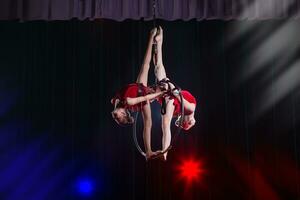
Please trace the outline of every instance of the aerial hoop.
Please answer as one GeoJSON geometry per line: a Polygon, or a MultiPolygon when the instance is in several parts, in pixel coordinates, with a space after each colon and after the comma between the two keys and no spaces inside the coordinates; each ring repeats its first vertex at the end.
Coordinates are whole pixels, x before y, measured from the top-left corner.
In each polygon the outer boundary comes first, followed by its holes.
{"type": "MultiPolygon", "coordinates": [[[[184,118],[184,112],[183,97],[180,89],[176,84],[172,83],[175,87],[179,89],[180,102],[181,102],[180,106],[181,114],[182,117],[180,118],[179,125],[176,132],[171,140],[171,143],[168,148],[149,158],[150,160],[159,158],[160,157],[164,154],[171,150],[175,144],[180,133],[182,129],[182,126],[184,118]]],[[[137,135],[137,122],[139,114],[139,112],[138,110],[135,114],[133,128],[133,140],[136,147],[139,152],[142,156],[146,157],[146,153],[143,151],[138,142],[137,135]]],[[[140,94],[140,91],[139,92],[140,94]]]]}
{"type": "Polygon", "coordinates": [[[137,149],[140,153],[142,156],[146,157],[146,153],[143,151],[139,145],[137,138],[136,132],[138,131],[136,131],[137,127],[137,121],[139,114],[138,110],[135,114],[133,128],[133,137],[134,143],[137,149]]]}

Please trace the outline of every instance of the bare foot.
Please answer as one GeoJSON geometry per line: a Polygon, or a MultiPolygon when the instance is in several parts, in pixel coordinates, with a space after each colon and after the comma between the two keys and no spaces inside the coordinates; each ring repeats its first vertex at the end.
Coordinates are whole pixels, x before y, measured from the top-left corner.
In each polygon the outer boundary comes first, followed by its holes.
{"type": "Polygon", "coordinates": [[[163,154],[164,161],[168,160],[167,159],[167,152],[163,154]]]}
{"type": "Polygon", "coordinates": [[[151,152],[147,152],[146,155],[146,161],[150,160],[152,157],[158,154],[159,153],[155,152],[149,151],[151,152]]]}
{"type": "Polygon", "coordinates": [[[155,37],[155,42],[158,44],[162,44],[163,40],[163,28],[162,30],[161,25],[157,31],[157,35],[155,37]]]}
{"type": "Polygon", "coordinates": [[[161,150],[158,150],[154,153],[159,154],[160,154],[164,151],[161,150]]]}
{"type": "Polygon", "coordinates": [[[150,39],[153,40],[154,40],[155,35],[157,35],[157,28],[153,28],[150,32],[150,39]]]}
{"type": "Polygon", "coordinates": [[[167,152],[163,154],[162,154],[163,151],[162,150],[156,151],[155,153],[157,153],[157,155],[159,155],[158,157],[160,160],[165,161],[167,160],[167,152]],[[160,155],[159,154],[160,154],[160,155]]]}

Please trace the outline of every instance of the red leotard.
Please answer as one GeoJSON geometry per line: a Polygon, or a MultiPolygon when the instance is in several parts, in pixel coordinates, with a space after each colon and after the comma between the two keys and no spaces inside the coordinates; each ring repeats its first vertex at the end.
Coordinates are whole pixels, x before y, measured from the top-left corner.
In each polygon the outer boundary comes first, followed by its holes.
{"type": "MultiPolygon", "coordinates": [[[[170,99],[174,99],[173,105],[175,106],[174,113],[173,111],[173,116],[175,117],[181,114],[181,105],[180,101],[174,96],[172,95],[171,94],[170,99]]],[[[181,93],[183,98],[190,103],[192,103],[196,105],[196,100],[194,96],[188,91],[186,90],[182,90],[181,93]]],[[[184,113],[185,115],[189,115],[193,113],[189,111],[188,112],[185,108],[184,113]]],[[[159,98],[159,103],[162,104],[162,98],[159,98]]]]}
{"type": "Polygon", "coordinates": [[[124,103],[127,97],[131,98],[135,98],[140,96],[144,96],[151,93],[151,89],[145,86],[141,83],[133,83],[127,85],[117,92],[117,93],[113,99],[112,103],[115,104],[115,100],[118,99],[124,104],[120,107],[123,107],[129,110],[134,112],[136,111],[140,111],[141,107],[147,103],[145,102],[144,102],[134,105],[128,105],[124,103]],[[139,96],[139,89],[141,90],[141,94],[139,96]]]}

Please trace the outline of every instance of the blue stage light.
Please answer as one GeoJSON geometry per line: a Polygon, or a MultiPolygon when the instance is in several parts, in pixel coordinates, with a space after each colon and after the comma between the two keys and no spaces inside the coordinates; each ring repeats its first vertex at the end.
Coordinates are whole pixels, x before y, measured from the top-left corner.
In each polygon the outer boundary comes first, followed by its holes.
{"type": "Polygon", "coordinates": [[[89,178],[82,178],[78,180],[76,186],[77,184],[77,192],[82,195],[85,196],[91,196],[93,194],[94,190],[94,182],[89,178]]]}

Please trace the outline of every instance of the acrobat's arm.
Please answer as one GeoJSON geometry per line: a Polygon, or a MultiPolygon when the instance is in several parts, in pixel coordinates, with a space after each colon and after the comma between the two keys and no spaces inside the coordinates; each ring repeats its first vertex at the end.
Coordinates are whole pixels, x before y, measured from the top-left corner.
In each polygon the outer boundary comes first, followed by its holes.
{"type": "Polygon", "coordinates": [[[126,101],[127,105],[135,105],[145,101],[149,101],[148,100],[150,101],[158,97],[163,95],[166,92],[164,91],[160,91],[155,93],[154,93],[143,96],[138,97],[134,98],[129,98],[131,97],[126,98],[126,101]]]}

